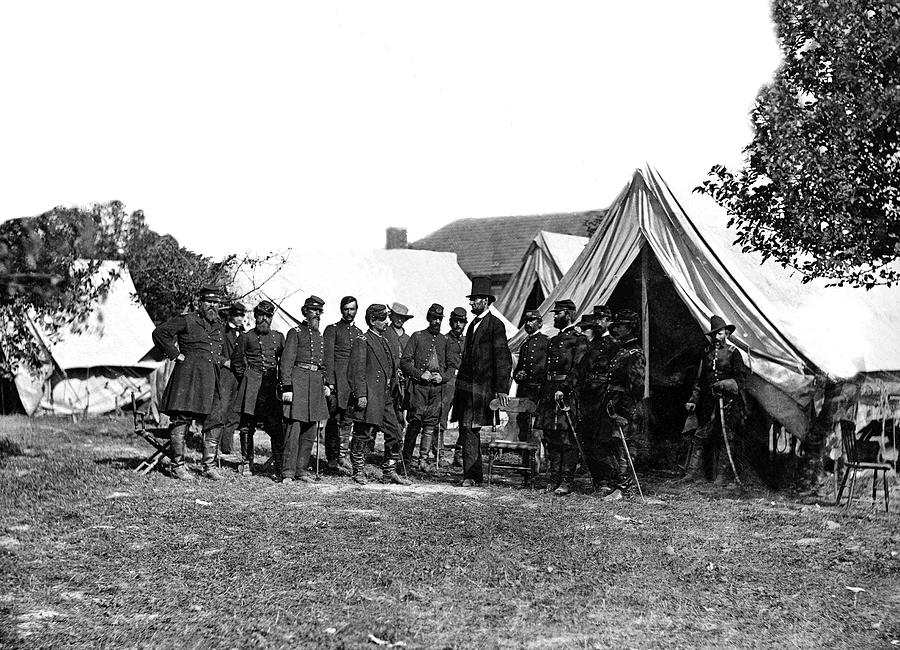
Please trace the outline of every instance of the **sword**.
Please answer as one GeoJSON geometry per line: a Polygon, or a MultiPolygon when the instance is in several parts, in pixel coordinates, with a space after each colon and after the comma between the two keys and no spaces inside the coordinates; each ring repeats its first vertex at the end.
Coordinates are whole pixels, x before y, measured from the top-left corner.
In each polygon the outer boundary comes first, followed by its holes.
{"type": "Polygon", "coordinates": [[[615,423],[622,441],[626,453],[626,457],[642,501],[642,502],[646,503],[638,478],[622,427],[615,418],[615,411],[613,406],[611,403],[607,403],[607,412],[613,422],[615,423]]]}
{"type": "Polygon", "coordinates": [[[738,475],[731,451],[726,429],[723,400],[721,396],[717,394],[717,398],[720,421],[725,447],[728,459],[738,486],[743,487],[738,475]]]}
{"type": "Polygon", "coordinates": [[[585,467],[588,467],[586,456],[578,437],[570,415],[571,407],[565,404],[563,397],[556,400],[557,409],[562,410],[564,414],[577,447],[583,463],[585,467]]]}

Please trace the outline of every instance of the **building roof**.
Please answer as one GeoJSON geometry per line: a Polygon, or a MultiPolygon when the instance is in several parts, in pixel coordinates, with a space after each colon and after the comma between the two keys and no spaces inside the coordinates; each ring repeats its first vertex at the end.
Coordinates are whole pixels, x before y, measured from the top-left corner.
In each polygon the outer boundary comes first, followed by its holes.
{"type": "Polygon", "coordinates": [[[595,210],[582,212],[482,218],[465,218],[454,221],[409,245],[413,249],[455,252],[460,266],[468,276],[485,275],[495,279],[507,278],[517,270],[525,253],[535,237],[541,231],[582,236],[588,236],[586,221],[601,216],[606,210],[595,210]]]}

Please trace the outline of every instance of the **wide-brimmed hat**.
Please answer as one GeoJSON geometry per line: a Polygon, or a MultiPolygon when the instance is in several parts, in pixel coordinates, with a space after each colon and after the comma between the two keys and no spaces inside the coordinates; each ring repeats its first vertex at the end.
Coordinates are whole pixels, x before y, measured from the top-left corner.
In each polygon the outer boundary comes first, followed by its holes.
{"type": "Polygon", "coordinates": [[[395,302],[390,305],[389,310],[393,315],[401,317],[405,320],[413,318],[413,315],[409,311],[408,307],[399,302],[395,302]]]}
{"type": "Polygon", "coordinates": [[[254,309],[254,314],[260,314],[264,315],[273,316],[275,312],[276,307],[273,303],[267,300],[262,300],[254,309]]]}
{"type": "Polygon", "coordinates": [[[729,334],[733,333],[737,327],[731,324],[727,324],[723,318],[717,315],[713,315],[710,320],[710,328],[706,335],[708,336],[712,336],[723,329],[727,329],[729,334]]]}
{"type": "Polygon", "coordinates": [[[198,300],[214,303],[222,303],[224,298],[222,290],[220,287],[212,285],[207,285],[200,289],[197,296],[198,300]]]}
{"type": "Polygon", "coordinates": [[[553,311],[575,311],[576,307],[574,301],[570,299],[564,299],[555,301],[553,311]]]}
{"type": "Polygon", "coordinates": [[[491,278],[486,276],[476,276],[472,278],[472,285],[470,294],[466,296],[467,298],[480,297],[485,297],[492,301],[496,299],[495,295],[493,293],[491,278]]]}
{"type": "Polygon", "coordinates": [[[450,318],[451,321],[455,320],[460,321],[464,323],[468,321],[466,310],[462,307],[456,307],[451,311],[450,318]]]}

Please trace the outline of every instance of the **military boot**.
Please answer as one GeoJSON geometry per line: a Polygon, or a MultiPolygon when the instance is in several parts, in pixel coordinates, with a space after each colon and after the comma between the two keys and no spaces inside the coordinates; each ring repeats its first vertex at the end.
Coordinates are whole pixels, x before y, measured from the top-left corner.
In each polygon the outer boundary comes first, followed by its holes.
{"type": "Polygon", "coordinates": [[[423,472],[427,472],[430,471],[429,462],[428,460],[434,438],[434,430],[423,430],[421,434],[421,438],[418,469],[423,472]]]}
{"type": "Polygon", "coordinates": [[[202,450],[202,460],[203,476],[208,479],[217,481],[223,478],[216,468],[216,458],[218,447],[218,440],[220,436],[220,431],[216,430],[210,430],[203,433],[202,450]]]}
{"type": "Polygon", "coordinates": [[[381,482],[386,484],[391,483],[401,485],[411,485],[411,481],[399,475],[396,471],[396,460],[390,459],[383,463],[382,470],[382,475],[381,482]]]}
{"type": "Polygon", "coordinates": [[[240,452],[241,456],[240,473],[244,476],[250,476],[253,472],[253,466],[254,430],[243,428],[239,430],[240,444],[240,452]]]}
{"type": "Polygon", "coordinates": [[[560,481],[558,486],[553,490],[553,494],[557,496],[565,496],[569,494],[573,491],[575,472],[578,459],[575,453],[569,450],[562,452],[559,457],[560,469],[560,481]]]}
{"type": "Polygon", "coordinates": [[[365,443],[357,438],[352,438],[350,445],[350,460],[352,464],[352,480],[358,484],[363,485],[368,483],[364,473],[365,461],[365,443]]]}
{"type": "Polygon", "coordinates": [[[408,424],[403,441],[402,450],[403,460],[408,467],[411,463],[413,454],[419,434],[421,430],[421,425],[418,421],[414,420],[408,424]]]}
{"type": "Polygon", "coordinates": [[[678,480],[678,484],[689,484],[703,478],[703,465],[704,449],[701,440],[695,440],[692,445],[691,453],[688,460],[685,472],[682,478],[678,480]]]}
{"type": "Polygon", "coordinates": [[[561,455],[559,451],[554,449],[548,449],[548,483],[546,487],[546,491],[553,492],[560,487],[561,479],[560,473],[561,471],[561,455]]]}

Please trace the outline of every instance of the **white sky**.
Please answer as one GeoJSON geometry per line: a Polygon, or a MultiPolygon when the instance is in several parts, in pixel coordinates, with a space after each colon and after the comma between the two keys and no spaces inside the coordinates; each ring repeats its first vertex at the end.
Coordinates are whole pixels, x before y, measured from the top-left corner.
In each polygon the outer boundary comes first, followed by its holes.
{"type": "Polygon", "coordinates": [[[129,210],[143,209],[152,228],[175,235],[183,245],[208,254],[309,246],[383,247],[386,226],[407,226],[412,241],[456,218],[568,211],[605,207],[645,160],[656,166],[679,196],[686,196],[716,162],[735,163],[751,137],[747,115],[759,87],[770,79],[779,59],[766,1],[490,2],[133,2],[8,2],[0,11],[0,219],[37,214],[53,207],[121,199],[129,210]]]}

